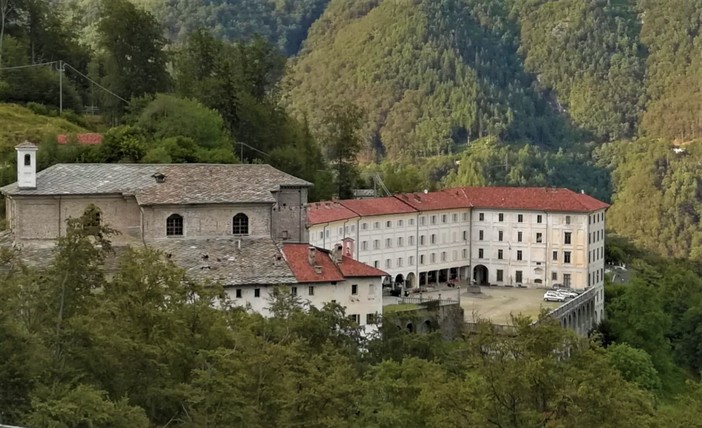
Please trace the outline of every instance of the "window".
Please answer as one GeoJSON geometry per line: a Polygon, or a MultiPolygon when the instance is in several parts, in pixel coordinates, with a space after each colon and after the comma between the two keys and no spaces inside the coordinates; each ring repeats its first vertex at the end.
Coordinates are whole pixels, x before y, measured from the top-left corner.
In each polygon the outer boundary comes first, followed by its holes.
{"type": "Polygon", "coordinates": [[[376,317],[374,313],[368,313],[370,314],[366,314],[366,324],[375,324],[376,322],[376,317]]]}
{"type": "Polygon", "coordinates": [[[309,286],[308,289],[308,295],[310,296],[314,296],[314,286],[309,286]]]}
{"type": "Polygon", "coordinates": [[[397,267],[402,267],[403,265],[403,258],[401,257],[400,256],[397,260],[397,267]]]}
{"type": "Polygon", "coordinates": [[[425,235],[421,235],[420,238],[420,245],[425,245],[425,235]]]}
{"type": "Polygon", "coordinates": [[[166,236],[183,236],[183,217],[177,214],[171,214],[166,220],[166,236]]]}
{"type": "Polygon", "coordinates": [[[503,231],[499,231],[498,234],[498,239],[499,241],[503,241],[503,231]]]}
{"type": "Polygon", "coordinates": [[[408,262],[409,266],[413,266],[414,264],[414,256],[410,256],[408,262]]]}
{"type": "Polygon", "coordinates": [[[351,232],[354,233],[356,228],[356,227],[355,225],[351,225],[351,232]]]}
{"type": "Polygon", "coordinates": [[[463,231],[462,236],[463,236],[463,240],[466,241],[468,240],[468,233],[467,231],[463,231]]]}
{"type": "Polygon", "coordinates": [[[414,235],[410,236],[409,236],[408,240],[409,240],[408,244],[410,245],[414,245],[415,243],[415,239],[414,235]]]}
{"type": "Polygon", "coordinates": [[[559,260],[558,259],[558,253],[557,251],[553,251],[552,255],[552,259],[555,261],[559,260]]]}
{"type": "Polygon", "coordinates": [[[25,154],[24,157],[24,166],[31,166],[31,155],[29,154],[25,154]]]}
{"type": "Polygon", "coordinates": [[[385,248],[390,248],[392,247],[392,243],[391,238],[386,238],[385,244],[385,248]]]}
{"type": "Polygon", "coordinates": [[[391,266],[391,259],[386,259],[385,264],[385,268],[391,268],[392,264],[391,266]]]}
{"type": "Polygon", "coordinates": [[[441,261],[444,261],[444,263],[447,259],[447,254],[446,252],[442,252],[441,255],[441,261]]]}
{"type": "Polygon", "coordinates": [[[351,314],[348,316],[349,320],[350,320],[355,323],[358,324],[360,323],[360,315],[358,314],[351,314]]]}
{"type": "MultiPolygon", "coordinates": [[[[259,298],[260,296],[260,288],[256,288],[255,290],[254,288],[254,296],[255,298],[259,298]]],[[[296,287],[293,287],[293,295],[296,295],[296,287]]]]}
{"type": "Polygon", "coordinates": [[[484,250],[482,249],[478,249],[478,258],[482,259],[484,256],[484,250]]]}
{"type": "Polygon", "coordinates": [[[542,233],[536,233],[536,242],[538,243],[542,243],[543,237],[542,233]]]}
{"type": "Polygon", "coordinates": [[[467,259],[467,251],[468,250],[464,249],[462,251],[462,257],[463,259],[467,259]]]}
{"type": "Polygon", "coordinates": [[[234,235],[249,235],[249,226],[248,217],[242,213],[237,213],[233,218],[233,227],[232,231],[234,235]]]}
{"type": "Polygon", "coordinates": [[[325,232],[326,236],[326,238],[329,238],[330,236],[330,230],[326,230],[325,232]]]}
{"type": "Polygon", "coordinates": [[[484,213],[479,213],[479,221],[484,221],[484,213]]]}
{"type": "Polygon", "coordinates": [[[368,242],[366,241],[362,241],[361,244],[361,249],[363,250],[367,250],[368,244],[368,242]]]}
{"type": "Polygon", "coordinates": [[[462,218],[464,222],[468,220],[468,215],[467,213],[463,213],[462,218]]]}
{"type": "Polygon", "coordinates": [[[398,220],[398,227],[402,227],[403,225],[403,220],[398,220]]]}
{"type": "Polygon", "coordinates": [[[378,241],[377,239],[373,241],[373,249],[378,249],[380,248],[379,239],[378,241]]]}
{"type": "Polygon", "coordinates": [[[351,294],[353,295],[357,295],[358,293],[358,285],[356,284],[352,284],[351,289],[351,294]]]}
{"type": "Polygon", "coordinates": [[[517,235],[517,240],[518,242],[522,242],[522,236],[523,236],[521,231],[519,231],[517,235]]]}
{"type": "Polygon", "coordinates": [[[415,220],[413,219],[409,219],[409,225],[411,226],[415,224],[415,220]]]}
{"type": "Polygon", "coordinates": [[[515,273],[515,279],[516,283],[522,283],[523,281],[523,273],[521,270],[517,270],[515,273]]]}
{"type": "Polygon", "coordinates": [[[458,214],[454,213],[452,216],[452,220],[454,223],[458,221],[458,214]]]}
{"type": "Polygon", "coordinates": [[[499,213],[498,216],[498,220],[499,222],[503,222],[504,220],[504,215],[503,213],[499,213]]]}
{"type": "Polygon", "coordinates": [[[502,269],[498,269],[496,272],[496,279],[498,282],[502,282],[503,281],[503,277],[504,273],[502,269]]]}
{"type": "Polygon", "coordinates": [[[542,223],[542,215],[537,215],[537,223],[540,223],[538,224],[542,223]]]}
{"type": "Polygon", "coordinates": [[[565,223],[566,225],[570,225],[571,223],[571,216],[567,215],[565,217],[565,223]]]}
{"type": "Polygon", "coordinates": [[[319,237],[320,240],[324,238],[324,233],[325,232],[321,231],[320,230],[319,237]]]}
{"type": "Polygon", "coordinates": [[[379,229],[380,227],[380,223],[378,222],[374,222],[374,229],[379,229]]]}
{"type": "Polygon", "coordinates": [[[591,286],[591,275],[592,277],[591,273],[588,273],[588,287],[591,286]]]}
{"type": "Polygon", "coordinates": [[[558,279],[558,273],[556,272],[552,272],[551,279],[552,277],[552,281],[557,281],[558,279]]]}
{"type": "Polygon", "coordinates": [[[424,226],[426,221],[425,216],[421,216],[423,217],[420,217],[420,225],[424,226]]]}
{"type": "Polygon", "coordinates": [[[435,244],[436,242],[436,235],[434,234],[431,235],[431,241],[430,239],[431,244],[435,244]]]}
{"type": "Polygon", "coordinates": [[[442,223],[446,223],[447,221],[447,215],[443,214],[445,215],[442,215],[442,223]]]}
{"type": "Polygon", "coordinates": [[[425,263],[425,257],[424,255],[420,255],[420,265],[424,265],[425,263]]]}
{"type": "Polygon", "coordinates": [[[564,235],[564,243],[567,244],[571,244],[571,240],[572,234],[571,232],[565,232],[564,235]]]}
{"type": "Polygon", "coordinates": [[[397,245],[398,247],[402,247],[403,245],[403,237],[398,237],[397,241],[397,245]]]}
{"type": "Polygon", "coordinates": [[[571,252],[569,251],[564,251],[564,263],[568,264],[571,263],[571,252]]]}
{"type": "Polygon", "coordinates": [[[391,228],[392,226],[392,222],[390,221],[386,221],[386,228],[391,228]]]}
{"type": "Polygon", "coordinates": [[[499,260],[503,259],[503,250],[501,249],[499,250],[498,251],[498,259],[501,259],[499,260]]]}
{"type": "Polygon", "coordinates": [[[435,263],[436,260],[435,253],[431,253],[430,256],[430,261],[431,263],[435,263]]]}
{"type": "Polygon", "coordinates": [[[242,298],[242,290],[240,289],[236,289],[236,298],[242,298]]]}
{"type": "Polygon", "coordinates": [[[373,263],[373,265],[375,268],[379,268],[379,261],[377,260],[376,259],[373,263]]]}
{"type": "Polygon", "coordinates": [[[481,230],[479,232],[479,240],[484,240],[484,232],[485,231],[481,230]]]}
{"type": "Polygon", "coordinates": [[[571,274],[563,274],[563,285],[566,287],[570,287],[571,283],[571,274]]]}
{"type": "Polygon", "coordinates": [[[518,214],[518,220],[516,220],[520,223],[524,222],[523,221],[523,216],[522,214],[518,214]]]}
{"type": "Polygon", "coordinates": [[[431,223],[432,225],[436,224],[436,217],[437,216],[433,215],[431,217],[431,223]]]}
{"type": "Polygon", "coordinates": [[[517,253],[517,260],[520,261],[522,260],[522,250],[518,250],[517,253]]]}
{"type": "Polygon", "coordinates": [[[367,230],[367,228],[368,224],[366,223],[362,223],[362,225],[361,229],[363,230],[367,230]]]}

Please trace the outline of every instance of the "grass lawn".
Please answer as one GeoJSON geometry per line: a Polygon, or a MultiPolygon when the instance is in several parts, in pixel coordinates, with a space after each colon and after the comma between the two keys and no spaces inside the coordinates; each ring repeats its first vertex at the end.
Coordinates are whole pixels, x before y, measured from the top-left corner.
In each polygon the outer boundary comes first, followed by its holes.
{"type": "Polygon", "coordinates": [[[416,304],[412,304],[406,303],[408,304],[396,304],[383,306],[383,314],[412,310],[418,309],[421,307],[420,306],[416,304]]]}

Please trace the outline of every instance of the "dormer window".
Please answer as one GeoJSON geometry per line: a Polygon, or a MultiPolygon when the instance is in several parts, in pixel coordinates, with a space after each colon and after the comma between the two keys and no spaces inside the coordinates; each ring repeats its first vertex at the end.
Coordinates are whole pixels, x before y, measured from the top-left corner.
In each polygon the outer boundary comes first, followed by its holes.
{"type": "Polygon", "coordinates": [[[178,214],[171,214],[166,220],[166,236],[183,236],[183,217],[178,214]]]}
{"type": "Polygon", "coordinates": [[[239,213],[233,217],[233,226],[232,231],[234,235],[249,235],[249,229],[248,218],[244,213],[239,213]]]}
{"type": "Polygon", "coordinates": [[[29,154],[25,154],[24,157],[24,166],[31,166],[31,155],[29,154]]]}

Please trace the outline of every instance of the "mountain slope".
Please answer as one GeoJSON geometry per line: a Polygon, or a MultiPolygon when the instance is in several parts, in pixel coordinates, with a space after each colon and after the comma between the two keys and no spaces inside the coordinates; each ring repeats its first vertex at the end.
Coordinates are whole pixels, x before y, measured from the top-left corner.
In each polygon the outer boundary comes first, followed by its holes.
{"type": "Polygon", "coordinates": [[[529,140],[541,145],[552,146],[563,144],[569,127],[536,88],[535,81],[524,72],[521,59],[517,54],[517,29],[508,18],[505,1],[407,0],[402,1],[364,0],[351,3],[340,0],[331,2],[323,16],[313,25],[299,58],[294,63],[289,76],[289,107],[298,114],[307,116],[314,128],[323,114],[324,107],[338,100],[350,100],[365,109],[368,115],[366,137],[369,147],[390,157],[431,155],[449,152],[474,139],[495,134],[510,141],[529,140]]]}

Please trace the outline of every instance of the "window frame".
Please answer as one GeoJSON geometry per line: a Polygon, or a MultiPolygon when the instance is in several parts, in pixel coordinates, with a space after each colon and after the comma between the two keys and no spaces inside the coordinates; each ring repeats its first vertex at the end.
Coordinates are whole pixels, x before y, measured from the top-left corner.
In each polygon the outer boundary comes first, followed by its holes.
{"type": "Polygon", "coordinates": [[[249,219],[245,213],[240,212],[232,217],[232,235],[237,236],[246,236],[250,234],[249,219]]]}
{"type": "Polygon", "coordinates": [[[166,219],[166,237],[173,237],[184,236],[184,220],[183,216],[177,213],[171,213],[166,219]]]}

